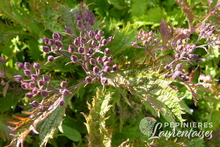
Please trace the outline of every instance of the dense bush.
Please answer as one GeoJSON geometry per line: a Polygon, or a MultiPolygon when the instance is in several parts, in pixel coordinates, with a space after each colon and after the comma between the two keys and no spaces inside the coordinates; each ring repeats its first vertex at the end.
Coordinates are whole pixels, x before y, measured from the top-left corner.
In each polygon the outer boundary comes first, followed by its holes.
{"type": "MultiPolygon", "coordinates": [[[[151,0],[88,0],[83,2],[70,0],[56,1],[49,0],[45,1],[27,0],[20,1],[12,0],[1,0],[0,5],[0,46],[1,62],[0,76],[1,80],[0,105],[0,147],[5,145],[12,146],[86,146],[97,147],[122,146],[219,146],[219,115],[220,98],[219,76],[219,54],[220,35],[219,30],[220,10],[220,1],[208,1],[151,0]],[[153,133],[151,128],[155,122],[180,124],[185,122],[208,123],[212,127],[198,127],[193,129],[198,132],[204,132],[211,131],[212,136],[202,135],[192,135],[179,137],[162,135],[158,138],[151,138],[148,132],[153,133]]],[[[160,136],[160,131],[171,131],[175,128],[163,127],[154,134],[160,136]]],[[[190,127],[185,128],[178,126],[174,129],[180,131],[190,131],[190,127]]]]}

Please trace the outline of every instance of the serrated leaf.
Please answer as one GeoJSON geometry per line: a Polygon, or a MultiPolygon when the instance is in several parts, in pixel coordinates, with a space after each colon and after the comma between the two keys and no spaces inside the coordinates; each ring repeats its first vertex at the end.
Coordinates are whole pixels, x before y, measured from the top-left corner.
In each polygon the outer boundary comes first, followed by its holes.
{"type": "Polygon", "coordinates": [[[40,59],[41,55],[41,53],[39,49],[39,44],[37,39],[32,37],[28,40],[28,45],[30,50],[29,51],[30,56],[31,56],[35,61],[40,59]]]}
{"type": "Polygon", "coordinates": [[[163,8],[159,7],[153,7],[155,8],[151,8],[148,12],[148,16],[147,16],[145,21],[156,23],[161,23],[159,22],[163,19],[166,19],[167,16],[166,13],[163,8]]]}
{"type": "Polygon", "coordinates": [[[204,139],[202,138],[199,138],[191,140],[191,142],[185,147],[204,147],[204,143],[203,145],[204,141],[204,139]]]}
{"type": "Polygon", "coordinates": [[[10,134],[10,130],[7,125],[9,125],[5,123],[8,123],[6,121],[10,118],[8,116],[1,114],[0,117],[0,138],[1,138],[5,139],[3,140],[8,139],[12,137],[8,134],[10,134]]]}
{"type": "Polygon", "coordinates": [[[146,8],[147,2],[146,0],[135,0],[132,2],[131,9],[131,15],[134,16],[142,16],[144,13],[146,8]]]}
{"type": "Polygon", "coordinates": [[[141,98],[140,99],[140,100],[148,103],[144,103],[146,108],[151,107],[151,109],[150,109],[153,114],[157,114],[158,118],[161,114],[168,122],[174,121],[175,116],[178,120],[182,122],[183,120],[182,116],[181,115],[185,113],[179,103],[181,101],[180,100],[177,95],[177,91],[171,88],[169,85],[172,81],[168,79],[164,79],[161,75],[154,71],[148,71],[142,70],[137,68],[139,67],[133,67],[135,68],[131,70],[127,70],[117,75],[117,80],[115,80],[115,84],[120,85],[129,85],[128,90],[135,95],[141,98]],[[154,111],[151,110],[153,109],[154,111]]]}
{"type": "Polygon", "coordinates": [[[105,116],[106,114],[109,110],[111,106],[109,103],[110,102],[112,93],[108,91],[104,90],[102,91],[97,88],[96,96],[94,97],[93,98],[92,105],[88,104],[88,109],[89,107],[90,112],[88,116],[84,114],[83,114],[86,119],[86,125],[89,136],[88,138],[89,144],[89,146],[94,147],[98,145],[101,146],[111,146],[111,143],[112,131],[105,127],[105,121],[109,118],[105,116]]]}
{"type": "Polygon", "coordinates": [[[39,135],[40,139],[40,146],[46,146],[47,143],[50,138],[52,138],[54,133],[61,123],[63,119],[64,118],[62,118],[65,112],[65,109],[62,107],[58,107],[43,123],[40,127],[39,135]]]}

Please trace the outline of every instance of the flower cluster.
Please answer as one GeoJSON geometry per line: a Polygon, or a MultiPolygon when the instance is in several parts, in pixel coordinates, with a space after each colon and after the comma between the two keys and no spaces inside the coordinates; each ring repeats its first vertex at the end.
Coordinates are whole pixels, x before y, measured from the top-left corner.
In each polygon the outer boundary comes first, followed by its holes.
{"type": "Polygon", "coordinates": [[[48,55],[47,62],[51,62],[61,57],[69,58],[69,62],[65,64],[76,63],[80,65],[86,73],[87,77],[85,79],[85,83],[90,83],[97,78],[101,79],[101,84],[106,84],[108,80],[105,76],[108,73],[116,71],[118,69],[117,65],[113,63],[112,58],[110,55],[110,49],[104,46],[113,41],[113,37],[111,36],[105,39],[104,34],[101,30],[94,30],[90,29],[94,23],[94,14],[89,11],[85,9],[80,9],[83,11],[75,15],[76,16],[78,29],[80,30],[80,36],[77,37],[76,35],[71,33],[72,32],[71,28],[67,27],[65,28],[67,36],[71,36],[71,44],[65,45],[62,40],[64,36],[59,33],[52,33],[52,39],[46,38],[42,38],[45,45],[41,48],[46,54],[53,53],[57,55],[56,57],[51,55],[48,55]]]}
{"type": "Polygon", "coordinates": [[[139,40],[137,41],[141,41],[141,46],[138,45],[138,42],[132,42],[132,46],[136,47],[134,48],[144,49],[146,50],[148,54],[150,54],[153,58],[154,59],[156,60],[156,57],[154,53],[152,52],[151,47],[156,46],[159,42],[159,38],[155,37],[155,33],[154,35],[153,31],[151,31],[147,33],[146,31],[142,30],[138,33],[137,39],[139,40]]]}
{"type": "MultiPolygon", "coordinates": [[[[87,75],[85,78],[85,80],[78,84],[67,88],[67,82],[63,80],[60,84],[60,88],[56,88],[50,85],[50,76],[46,75],[40,76],[40,64],[36,63],[33,64],[33,71],[30,63],[26,62],[24,64],[19,62],[17,63],[17,67],[24,70],[24,75],[30,79],[25,80],[21,75],[16,75],[15,80],[22,83],[21,85],[23,89],[27,90],[31,90],[31,92],[26,93],[26,97],[30,99],[40,94],[44,97],[48,97],[50,93],[56,92],[60,92],[64,98],[65,97],[70,94],[69,90],[78,86],[85,83],[88,84],[96,79],[100,80],[103,85],[108,83],[108,79],[106,76],[107,74],[118,70],[118,66],[114,63],[110,54],[110,49],[106,45],[114,40],[112,36],[105,39],[104,34],[101,30],[93,30],[91,29],[94,24],[95,15],[86,9],[85,10],[83,5],[81,5],[81,11],[76,15],[77,25],[80,32],[79,37],[72,33],[72,29],[66,26],[65,29],[65,35],[69,37],[71,43],[66,43],[64,38],[65,36],[58,33],[53,33],[51,38],[44,37],[43,40],[44,46],[42,46],[42,51],[48,55],[46,64],[64,56],[70,60],[65,64],[75,63],[79,64],[83,69],[87,75]]],[[[30,103],[32,107],[37,107],[39,104],[36,100],[30,103]]],[[[59,104],[63,105],[64,101],[59,104]]]]}
{"type": "MultiPolygon", "coordinates": [[[[25,95],[26,97],[30,99],[35,97],[40,94],[43,97],[47,97],[51,93],[58,91],[62,94],[63,97],[65,97],[70,94],[69,90],[67,89],[66,88],[67,84],[66,81],[62,81],[60,84],[61,88],[58,89],[50,85],[50,76],[45,74],[41,76],[40,73],[41,68],[39,63],[34,63],[32,67],[29,62],[25,62],[24,64],[20,62],[17,62],[17,66],[18,68],[23,70],[24,74],[28,79],[26,79],[20,75],[15,75],[14,78],[16,81],[21,82],[21,85],[22,89],[26,90],[30,90],[32,92],[27,92],[25,95]]],[[[34,102],[30,103],[32,107],[36,107],[40,104],[36,101],[32,101],[34,102]]]]}
{"type": "Polygon", "coordinates": [[[220,35],[216,36],[218,37],[213,37],[214,33],[216,32],[215,28],[216,27],[210,24],[208,24],[204,22],[204,23],[201,24],[200,29],[200,33],[198,39],[199,40],[203,39],[204,38],[205,38],[207,43],[209,43],[207,44],[211,46],[214,45],[219,45],[220,43],[220,35]]]}

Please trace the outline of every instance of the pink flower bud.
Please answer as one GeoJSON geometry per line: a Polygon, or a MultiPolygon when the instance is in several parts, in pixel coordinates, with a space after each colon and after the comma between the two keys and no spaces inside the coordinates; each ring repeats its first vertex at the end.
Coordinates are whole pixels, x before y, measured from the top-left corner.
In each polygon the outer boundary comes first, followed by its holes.
{"type": "Polygon", "coordinates": [[[97,34],[101,36],[103,36],[103,31],[99,30],[98,30],[97,34]]]}
{"type": "Polygon", "coordinates": [[[98,72],[99,74],[100,70],[98,66],[94,66],[96,67],[93,67],[93,73],[97,74],[98,72]]]}
{"type": "Polygon", "coordinates": [[[98,58],[96,59],[98,63],[101,63],[102,61],[102,57],[98,56],[100,57],[96,57],[98,58]]]}
{"type": "Polygon", "coordinates": [[[78,20],[82,19],[82,15],[83,14],[79,13],[77,14],[76,15],[76,19],[78,20]]]}
{"type": "Polygon", "coordinates": [[[58,47],[62,47],[63,45],[64,44],[60,41],[59,40],[55,41],[56,46],[58,47]]]}
{"type": "Polygon", "coordinates": [[[59,106],[63,106],[65,102],[63,101],[65,100],[61,100],[59,103],[59,106]]]}
{"type": "Polygon", "coordinates": [[[29,84],[27,83],[22,83],[21,86],[23,89],[29,89],[29,84]]]}
{"type": "Polygon", "coordinates": [[[78,20],[77,22],[77,26],[80,28],[81,28],[83,24],[82,25],[82,21],[78,20]]]}
{"type": "Polygon", "coordinates": [[[48,46],[43,46],[42,48],[45,53],[48,53],[50,50],[48,46]]]}
{"type": "Polygon", "coordinates": [[[32,91],[33,94],[38,94],[38,89],[36,88],[35,87],[32,91]]]}
{"type": "Polygon", "coordinates": [[[24,68],[29,70],[31,67],[30,63],[29,62],[25,62],[24,64],[24,68]]]}
{"type": "Polygon", "coordinates": [[[89,47],[88,52],[90,55],[94,53],[95,52],[91,47],[90,49],[89,47]]]}
{"type": "Polygon", "coordinates": [[[69,53],[73,53],[74,51],[74,47],[71,45],[68,46],[68,51],[69,53]]]}
{"type": "Polygon", "coordinates": [[[53,33],[52,36],[53,39],[56,40],[62,40],[62,35],[58,33],[53,33]]]}
{"type": "Polygon", "coordinates": [[[45,83],[43,80],[39,80],[38,83],[39,87],[43,86],[45,83]]]}
{"type": "Polygon", "coordinates": [[[175,70],[176,71],[180,70],[182,67],[182,63],[180,63],[176,65],[175,70]]]}
{"type": "Polygon", "coordinates": [[[82,44],[86,44],[86,40],[83,36],[82,38],[81,36],[80,41],[82,44]]]}
{"type": "Polygon", "coordinates": [[[74,39],[73,44],[77,47],[80,43],[80,42],[79,38],[75,38],[77,39],[74,39]]]}
{"type": "Polygon", "coordinates": [[[104,46],[108,43],[106,39],[104,39],[103,38],[102,43],[104,46]]]}
{"type": "Polygon", "coordinates": [[[132,46],[135,47],[137,47],[137,42],[132,42],[132,46]]]}
{"type": "Polygon", "coordinates": [[[29,85],[30,88],[35,88],[36,86],[35,82],[30,82],[29,85]]]}
{"type": "Polygon", "coordinates": [[[51,56],[48,56],[47,60],[49,61],[47,62],[51,62],[54,61],[54,57],[50,55],[51,56]]]}
{"type": "Polygon", "coordinates": [[[24,72],[25,76],[29,76],[28,77],[32,75],[30,74],[32,74],[30,70],[24,70],[24,72]]]}
{"type": "Polygon", "coordinates": [[[84,54],[84,48],[83,47],[79,47],[78,50],[78,52],[82,54],[83,52],[84,54]]]}
{"type": "Polygon", "coordinates": [[[33,98],[33,94],[30,92],[26,93],[25,96],[29,99],[33,98]]]}
{"type": "Polygon", "coordinates": [[[67,33],[71,34],[72,31],[71,28],[70,28],[66,26],[65,25],[65,29],[67,33]]]}
{"type": "Polygon", "coordinates": [[[48,45],[49,38],[45,37],[41,40],[43,40],[44,44],[48,45]]]}
{"type": "Polygon", "coordinates": [[[90,31],[88,35],[90,38],[94,38],[95,35],[94,32],[90,31]]]}
{"type": "Polygon", "coordinates": [[[110,49],[109,48],[105,48],[104,53],[105,54],[110,54],[110,49]]]}
{"type": "Polygon", "coordinates": [[[14,80],[19,82],[23,81],[23,77],[20,75],[15,75],[14,78],[14,80]]]}
{"type": "Polygon", "coordinates": [[[107,40],[108,43],[112,42],[114,39],[111,35],[107,40]]]}
{"type": "Polygon", "coordinates": [[[17,66],[19,69],[23,69],[24,68],[24,64],[20,62],[16,62],[17,66]]]}
{"type": "Polygon", "coordinates": [[[104,64],[104,66],[109,66],[110,64],[110,62],[109,61],[105,61],[104,64]]]}
{"type": "Polygon", "coordinates": [[[102,36],[97,34],[96,36],[95,34],[95,39],[97,40],[101,40],[101,38],[102,36]]]}
{"type": "Polygon", "coordinates": [[[28,103],[33,107],[38,107],[39,105],[38,101],[34,100],[36,101],[32,101],[31,103],[28,103]]]}
{"type": "Polygon", "coordinates": [[[103,62],[107,61],[108,59],[107,55],[106,57],[105,55],[102,59],[103,62]]]}
{"type": "Polygon", "coordinates": [[[31,74],[31,78],[33,81],[37,81],[39,78],[37,74],[31,74]]]}
{"type": "Polygon", "coordinates": [[[97,42],[93,40],[91,43],[91,47],[95,47],[99,44],[97,42]]]}
{"type": "Polygon", "coordinates": [[[37,70],[40,69],[40,64],[38,63],[34,63],[33,67],[35,67],[33,68],[37,70]]]}
{"type": "Polygon", "coordinates": [[[90,58],[90,61],[89,61],[91,65],[95,65],[96,64],[96,60],[94,58],[90,58]]]}
{"type": "Polygon", "coordinates": [[[89,23],[92,27],[94,24],[94,20],[90,19],[89,22],[89,23]]]}
{"type": "Polygon", "coordinates": [[[196,54],[189,54],[188,57],[190,59],[195,59],[199,56],[196,54]]]}
{"type": "Polygon", "coordinates": [[[108,79],[104,77],[102,79],[101,77],[101,82],[103,85],[108,83],[108,79]]]}
{"type": "Polygon", "coordinates": [[[74,62],[76,62],[78,60],[77,56],[73,55],[71,55],[70,59],[74,62]]]}
{"type": "Polygon", "coordinates": [[[115,63],[112,67],[113,72],[114,71],[117,71],[118,69],[118,67],[115,63]]]}
{"type": "Polygon", "coordinates": [[[67,84],[67,82],[66,81],[62,81],[60,84],[61,89],[62,88],[66,88],[67,84]]]}
{"type": "Polygon", "coordinates": [[[104,71],[108,73],[109,71],[110,73],[110,67],[109,66],[105,66],[104,69],[104,71]]]}
{"type": "Polygon", "coordinates": [[[88,76],[85,78],[85,81],[87,84],[92,82],[92,77],[88,76]]]}
{"type": "Polygon", "coordinates": [[[174,80],[178,77],[182,75],[182,72],[178,71],[175,71],[172,76],[173,81],[174,80]]]}
{"type": "Polygon", "coordinates": [[[50,77],[47,75],[42,75],[43,79],[43,81],[46,81],[44,82],[49,81],[50,81],[50,77]]]}
{"type": "Polygon", "coordinates": [[[44,89],[42,92],[41,90],[41,95],[44,97],[46,97],[50,94],[46,91],[44,89]]]}
{"type": "Polygon", "coordinates": [[[48,44],[49,45],[51,46],[55,44],[53,43],[55,43],[53,39],[49,39],[48,44]]]}
{"type": "Polygon", "coordinates": [[[66,89],[63,89],[65,90],[61,90],[63,91],[61,92],[64,97],[68,96],[69,94],[70,96],[70,91],[66,89]]]}

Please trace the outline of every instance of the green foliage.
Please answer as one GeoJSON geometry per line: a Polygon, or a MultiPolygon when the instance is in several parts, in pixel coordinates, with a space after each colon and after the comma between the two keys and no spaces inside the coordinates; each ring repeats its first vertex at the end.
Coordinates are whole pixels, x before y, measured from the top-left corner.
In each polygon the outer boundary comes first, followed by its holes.
{"type": "MultiPolygon", "coordinates": [[[[14,75],[20,75],[24,73],[16,67],[16,62],[40,62],[42,72],[51,76],[50,84],[60,88],[60,81],[67,80],[70,87],[84,81],[86,74],[80,66],[76,64],[64,65],[70,60],[61,58],[45,65],[48,55],[42,52],[42,37],[51,38],[52,33],[57,32],[65,36],[64,26],[69,26],[76,37],[82,34],[77,28],[75,16],[80,10],[79,5],[80,1],[68,0],[55,1],[51,0],[44,1],[32,0],[0,0],[0,7],[0,104],[0,146],[52,146],[58,147],[73,146],[109,147],[113,146],[126,147],[171,146],[175,147],[186,146],[202,147],[206,145],[219,146],[219,137],[220,113],[219,108],[220,104],[219,67],[219,24],[219,9],[216,5],[220,2],[215,0],[210,5],[209,1],[149,0],[85,0],[89,9],[96,15],[96,21],[93,30],[98,29],[103,30],[105,37],[114,36],[114,41],[108,44],[113,58],[113,64],[117,63],[119,68],[117,72],[107,74],[108,84],[104,85],[98,80],[86,85],[84,83],[73,88],[70,97],[66,98],[64,106],[59,106],[59,102],[64,98],[60,95],[53,95],[45,101],[40,95],[35,99],[41,102],[39,107],[31,108],[29,104],[34,99],[26,99],[25,94],[28,90],[22,89],[19,83],[13,79],[14,75]],[[213,139],[197,138],[190,139],[186,137],[179,138],[163,137],[152,140],[141,132],[139,127],[141,119],[147,116],[153,117],[158,122],[212,122],[213,139]],[[164,74],[176,71],[172,69],[165,71],[164,66],[175,60],[172,42],[176,40],[187,31],[190,37],[184,40],[184,44],[196,44],[201,47],[192,52],[204,61],[200,63],[192,62],[183,62],[183,71],[192,79],[184,82],[179,79],[165,78],[164,74]],[[154,60],[147,52],[147,48],[141,49],[131,43],[136,42],[139,30],[154,31],[155,37],[162,38],[158,44],[149,48],[158,58],[154,60]],[[203,28],[200,28],[202,21],[210,25],[215,25],[215,31],[210,38],[197,41],[199,34],[203,28]],[[11,133],[8,127],[9,123],[15,126],[11,133]],[[217,39],[217,44],[210,43],[213,39],[217,39]],[[165,26],[164,33],[160,26],[165,26]],[[159,49],[166,45],[167,49],[159,49]],[[194,31],[191,35],[189,30],[194,31]]],[[[74,42],[67,37],[63,37],[63,41],[65,46],[74,42]]],[[[170,130],[165,128],[161,129],[170,130]]]]}
{"type": "Polygon", "coordinates": [[[106,91],[102,91],[98,89],[96,93],[96,97],[94,97],[92,101],[92,105],[88,104],[89,109],[90,111],[89,115],[85,115],[84,113],[84,117],[86,118],[86,122],[85,124],[87,128],[89,136],[88,140],[89,142],[89,146],[93,147],[98,146],[102,147],[103,146],[109,146],[111,145],[111,141],[112,133],[111,129],[106,128],[105,121],[109,118],[106,115],[109,110],[111,106],[109,103],[111,99],[111,93],[106,91]]]}

